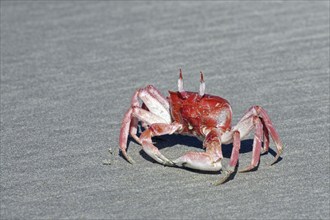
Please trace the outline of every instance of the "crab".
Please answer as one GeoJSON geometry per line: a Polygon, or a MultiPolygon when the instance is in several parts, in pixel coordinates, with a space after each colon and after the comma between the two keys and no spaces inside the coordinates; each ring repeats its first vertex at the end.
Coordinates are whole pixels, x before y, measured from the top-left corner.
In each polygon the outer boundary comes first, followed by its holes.
{"type": "Polygon", "coordinates": [[[133,160],[127,153],[127,143],[129,135],[138,143],[142,146],[143,151],[161,165],[188,168],[203,171],[212,171],[217,172],[222,170],[223,176],[215,182],[215,186],[221,184],[227,181],[238,165],[239,152],[241,139],[245,137],[253,130],[255,131],[254,136],[251,163],[239,172],[245,172],[253,170],[258,166],[261,154],[268,152],[270,140],[270,135],[276,146],[276,155],[274,161],[269,165],[272,165],[277,162],[283,150],[282,143],[278,134],[267,112],[261,106],[253,106],[247,110],[236,126],[231,127],[232,115],[232,110],[230,104],[226,99],[213,95],[205,94],[205,85],[203,73],[200,71],[200,87],[199,92],[194,92],[184,91],[183,82],[182,70],[180,69],[177,92],[169,91],[169,95],[166,99],[155,86],[149,85],[144,88],[137,89],[132,98],[130,107],[124,116],[120,130],[119,145],[120,150],[124,158],[129,162],[133,164],[133,160]],[[164,156],[152,142],[152,137],[170,134],[178,134],[194,136],[203,141],[203,147],[206,151],[198,152],[189,151],[177,159],[171,160],[164,156]],[[222,166],[223,155],[221,145],[232,143],[233,147],[228,165],[224,169],[222,166]],[[145,130],[138,137],[138,123],[140,121],[145,130]],[[143,105],[140,105],[140,99],[143,105]]]}

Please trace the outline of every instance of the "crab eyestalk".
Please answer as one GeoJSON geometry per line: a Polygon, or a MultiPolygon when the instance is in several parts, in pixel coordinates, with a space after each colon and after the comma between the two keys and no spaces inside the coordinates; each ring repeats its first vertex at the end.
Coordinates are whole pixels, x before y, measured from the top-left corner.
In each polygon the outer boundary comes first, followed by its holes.
{"type": "Polygon", "coordinates": [[[183,82],[182,71],[180,68],[180,75],[178,81],[178,91],[183,99],[186,99],[187,97],[187,93],[184,89],[183,86],[183,82]]]}
{"type": "Polygon", "coordinates": [[[183,82],[182,71],[180,68],[180,75],[178,81],[178,90],[180,93],[185,92],[183,86],[183,82]]]}
{"type": "Polygon", "coordinates": [[[200,87],[199,94],[201,97],[204,96],[205,92],[205,86],[204,77],[202,71],[200,73],[200,87]]]}

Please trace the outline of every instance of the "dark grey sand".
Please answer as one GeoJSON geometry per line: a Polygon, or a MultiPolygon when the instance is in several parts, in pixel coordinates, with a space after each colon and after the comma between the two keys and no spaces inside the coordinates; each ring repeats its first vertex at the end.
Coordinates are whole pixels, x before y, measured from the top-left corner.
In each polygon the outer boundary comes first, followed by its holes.
{"type": "MultiPolygon", "coordinates": [[[[81,218],[86,219],[251,219],[329,219],[329,35],[329,1],[251,2],[147,2],[63,1],[59,2],[33,1],[1,1],[1,210],[1,219],[81,218]],[[118,139],[120,124],[135,89],[153,83],[164,95],[169,90],[176,90],[179,67],[183,69],[186,89],[196,91],[199,87],[199,70],[204,71],[207,93],[219,95],[229,100],[234,112],[233,121],[234,125],[251,105],[261,105],[268,111],[285,145],[285,150],[281,161],[272,167],[265,165],[273,159],[272,153],[261,157],[259,169],[255,172],[237,174],[232,180],[221,186],[215,187],[210,184],[220,178],[218,173],[201,173],[177,168],[165,167],[154,162],[141,151],[141,147],[134,142],[130,142],[128,152],[136,161],[134,167],[118,155],[118,139]],[[111,158],[111,166],[102,165],[102,161],[111,158]],[[112,157],[107,150],[110,146],[113,152],[112,157]]],[[[177,136],[165,136],[163,140],[156,140],[161,150],[168,158],[175,159],[188,150],[201,150],[201,142],[193,138],[177,136]]],[[[240,161],[241,169],[250,162],[253,133],[242,142],[240,161]]],[[[232,145],[226,145],[224,149],[224,164],[228,163],[232,145]]]]}

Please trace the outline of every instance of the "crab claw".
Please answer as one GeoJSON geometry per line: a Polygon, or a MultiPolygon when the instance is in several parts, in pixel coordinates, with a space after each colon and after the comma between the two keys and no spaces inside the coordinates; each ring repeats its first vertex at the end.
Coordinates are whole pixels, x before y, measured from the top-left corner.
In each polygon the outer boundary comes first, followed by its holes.
{"type": "Polygon", "coordinates": [[[168,159],[163,155],[161,153],[153,144],[151,138],[157,136],[168,134],[172,134],[178,130],[182,129],[182,125],[178,123],[174,122],[170,124],[160,123],[155,123],[151,125],[150,126],[150,127],[141,134],[140,138],[144,152],[149,155],[153,159],[161,164],[168,166],[174,166],[174,162],[168,159]]]}
{"type": "Polygon", "coordinates": [[[143,141],[142,144],[144,152],[152,158],[159,163],[164,165],[167,166],[174,166],[174,163],[163,155],[160,152],[152,143],[145,141],[143,141]]]}
{"type": "Polygon", "coordinates": [[[174,160],[174,164],[180,167],[184,167],[205,171],[218,171],[222,168],[221,159],[214,161],[210,154],[209,154],[205,152],[187,152],[186,154],[174,160]]]}

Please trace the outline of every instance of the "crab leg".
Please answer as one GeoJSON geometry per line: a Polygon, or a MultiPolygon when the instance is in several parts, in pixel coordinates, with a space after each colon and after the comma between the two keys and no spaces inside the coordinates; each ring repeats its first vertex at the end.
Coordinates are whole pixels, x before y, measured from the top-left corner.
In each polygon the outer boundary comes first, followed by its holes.
{"type": "MultiPolygon", "coordinates": [[[[149,128],[148,127],[148,124],[146,122],[142,121],[141,124],[141,126],[145,129],[149,128]]],[[[147,111],[149,111],[148,107],[144,104],[146,103],[142,103],[142,104],[141,108],[147,111]]]]}
{"type": "Polygon", "coordinates": [[[182,167],[186,167],[199,170],[210,171],[219,171],[222,167],[221,163],[222,157],[223,159],[221,148],[220,133],[221,132],[216,129],[212,129],[208,134],[205,139],[204,142],[204,147],[206,148],[206,152],[188,152],[184,155],[173,161],[176,165],[182,167]]]}
{"type": "Polygon", "coordinates": [[[238,160],[239,156],[240,144],[240,135],[239,131],[234,131],[233,138],[233,149],[232,151],[228,170],[232,170],[236,167],[238,160]]]}
{"type": "MultiPolygon", "coordinates": [[[[138,97],[139,97],[143,96],[140,94],[146,91],[147,91],[151,93],[159,93],[158,95],[156,94],[157,98],[161,98],[158,96],[162,96],[160,94],[153,86],[150,85],[145,88],[147,89],[139,89],[133,94],[131,102],[131,106],[132,108],[137,107],[139,107],[139,102],[138,97]]],[[[138,118],[134,117],[131,117],[131,119],[129,127],[129,133],[133,138],[134,140],[140,144],[141,144],[141,142],[137,136],[136,133],[137,135],[138,118]]],[[[142,106],[142,108],[146,109],[148,111],[150,110],[147,108],[145,103],[143,103],[142,106]]],[[[162,104],[163,102],[166,107],[166,103],[164,102],[167,102],[163,97],[162,104]]],[[[154,117],[154,115],[150,115],[151,119],[155,118],[154,117]]],[[[142,123],[147,124],[146,122],[147,120],[143,121],[142,122],[142,123]]],[[[144,99],[148,101],[146,102],[149,102],[149,99],[144,99]]],[[[151,100],[155,102],[157,101],[153,100],[151,100]]],[[[129,117],[126,115],[125,115],[125,117],[129,117]]],[[[128,124],[125,125],[128,126],[128,124]]],[[[133,113],[132,111],[131,114],[133,113]]]]}
{"type": "Polygon", "coordinates": [[[261,145],[261,141],[263,134],[263,126],[261,120],[260,121],[259,117],[255,116],[253,120],[253,121],[255,125],[255,134],[253,143],[252,158],[251,164],[245,168],[239,171],[240,172],[247,172],[255,168],[258,164],[260,160],[261,145]]]}
{"type": "Polygon", "coordinates": [[[264,120],[261,120],[263,125],[263,130],[264,134],[263,143],[264,143],[263,148],[261,154],[266,154],[264,153],[268,152],[269,148],[269,133],[263,121],[264,120]]]}
{"type": "Polygon", "coordinates": [[[278,159],[282,151],[282,144],[276,131],[268,115],[265,110],[258,106],[252,106],[246,113],[234,128],[229,132],[225,133],[222,137],[223,143],[230,143],[233,139],[232,132],[236,130],[240,132],[240,137],[241,139],[248,135],[254,126],[256,128],[256,132],[254,140],[253,153],[253,158],[250,166],[240,171],[241,172],[245,172],[250,170],[254,168],[258,163],[260,158],[261,144],[261,140],[264,136],[264,151],[266,152],[269,148],[269,134],[274,141],[277,148],[277,154],[274,161],[270,165],[274,164],[278,159]]]}
{"type": "Polygon", "coordinates": [[[137,135],[137,131],[138,119],[141,120],[144,126],[149,125],[153,123],[170,123],[171,121],[168,105],[169,105],[165,98],[164,99],[158,90],[152,86],[148,86],[143,89],[138,89],[134,94],[131,101],[131,106],[125,114],[123,119],[119,137],[119,147],[123,155],[127,160],[128,162],[133,163],[134,161],[128,156],[126,152],[128,135],[129,133],[140,145],[141,142],[137,135]],[[139,107],[139,102],[138,98],[142,99],[144,105],[146,110],[139,107]]]}
{"type": "MultiPolygon", "coordinates": [[[[130,135],[132,136],[134,140],[141,144],[139,139],[136,134],[137,134],[138,119],[134,117],[131,117],[131,120],[129,130],[130,135]]],[[[139,103],[138,98],[139,90],[137,90],[134,94],[131,101],[131,106],[134,107],[139,107],[139,103]]]]}
{"type": "Polygon", "coordinates": [[[141,140],[140,142],[138,135],[137,137],[137,133],[138,119],[136,117],[132,117],[130,125],[129,133],[137,143],[141,144],[141,140]]]}
{"type": "MultiPolygon", "coordinates": [[[[166,108],[158,99],[153,96],[153,94],[150,94],[147,89],[140,89],[138,96],[145,104],[149,110],[151,112],[158,116],[164,118],[166,123],[171,123],[171,117],[169,112],[169,108],[166,108]]],[[[165,101],[167,100],[162,100],[165,101]]]]}
{"type": "Polygon", "coordinates": [[[164,165],[170,166],[174,166],[174,163],[161,154],[159,150],[153,145],[151,137],[158,136],[168,134],[172,134],[177,130],[182,128],[182,125],[178,123],[174,122],[170,124],[160,123],[155,123],[151,125],[150,126],[150,127],[141,134],[140,138],[144,152],[150,156],[152,158],[158,162],[164,165]]]}
{"type": "Polygon", "coordinates": [[[128,108],[130,109],[126,112],[122,121],[119,138],[119,147],[124,157],[128,162],[133,163],[135,162],[128,156],[126,152],[128,135],[129,135],[130,125],[132,118],[132,108],[128,108]]]}
{"type": "MultiPolygon", "coordinates": [[[[126,113],[122,122],[121,130],[120,131],[120,139],[119,141],[120,149],[123,155],[130,163],[134,163],[134,161],[128,156],[126,152],[128,135],[129,129],[132,131],[136,130],[134,129],[131,128],[136,125],[131,126],[130,124],[132,120],[136,120],[133,118],[136,118],[144,122],[149,125],[155,123],[166,123],[166,121],[162,118],[154,114],[139,107],[131,107],[126,113]]],[[[141,139],[138,138],[135,133],[136,139],[137,137],[137,142],[142,144],[141,139]]]]}
{"type": "Polygon", "coordinates": [[[234,171],[238,161],[239,156],[240,144],[240,135],[239,131],[234,131],[233,136],[233,147],[230,160],[229,165],[227,169],[223,171],[224,175],[221,179],[215,182],[214,185],[219,185],[225,182],[230,176],[234,171]]]}
{"type": "Polygon", "coordinates": [[[266,111],[262,108],[258,106],[256,106],[256,111],[257,111],[259,116],[264,123],[265,126],[270,134],[276,146],[277,150],[277,155],[276,155],[274,160],[273,161],[270,165],[272,165],[277,162],[283,150],[283,146],[278,134],[275,129],[275,128],[266,111]]]}
{"type": "Polygon", "coordinates": [[[133,163],[134,161],[128,156],[126,152],[128,135],[129,133],[133,134],[132,136],[135,140],[139,140],[138,139],[136,135],[137,127],[137,120],[132,117],[133,107],[135,107],[139,106],[138,96],[139,90],[136,90],[132,97],[131,102],[131,106],[125,114],[122,123],[120,131],[119,140],[119,147],[123,155],[127,160],[128,162],[133,163]]]}
{"type": "Polygon", "coordinates": [[[151,85],[148,85],[146,88],[146,89],[149,93],[151,95],[160,103],[165,107],[165,108],[169,113],[169,107],[170,109],[169,103],[166,99],[160,92],[158,89],[151,85]]]}

